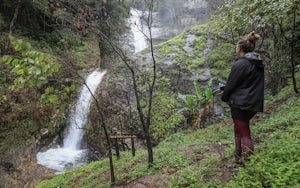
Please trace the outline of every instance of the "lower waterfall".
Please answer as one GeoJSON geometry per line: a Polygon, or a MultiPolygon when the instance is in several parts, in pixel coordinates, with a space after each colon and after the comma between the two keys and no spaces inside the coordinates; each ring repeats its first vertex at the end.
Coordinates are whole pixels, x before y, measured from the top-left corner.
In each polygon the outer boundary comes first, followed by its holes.
{"type": "Polygon", "coordinates": [[[58,146],[50,149],[44,152],[37,153],[38,164],[45,166],[50,169],[56,170],[59,174],[69,169],[85,165],[86,164],[85,157],[86,159],[87,150],[82,148],[81,147],[82,140],[84,135],[84,129],[88,120],[90,109],[90,105],[92,101],[92,94],[95,93],[98,86],[101,82],[104,75],[105,75],[106,71],[100,71],[96,70],[87,76],[87,77],[80,93],[79,97],[77,101],[75,110],[70,114],[69,121],[67,128],[67,132],[65,137],[63,141],[63,147],[58,146]]]}

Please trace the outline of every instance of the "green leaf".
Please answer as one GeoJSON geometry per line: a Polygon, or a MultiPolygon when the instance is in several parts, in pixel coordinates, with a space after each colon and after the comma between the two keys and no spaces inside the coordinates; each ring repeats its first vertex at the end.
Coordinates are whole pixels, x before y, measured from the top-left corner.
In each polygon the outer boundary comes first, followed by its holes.
{"type": "Polygon", "coordinates": [[[41,81],[47,81],[47,78],[43,77],[42,77],[37,78],[41,81]]]}
{"type": "Polygon", "coordinates": [[[212,83],[212,79],[210,79],[206,86],[205,93],[206,101],[208,101],[213,98],[212,83]]]}
{"type": "Polygon", "coordinates": [[[20,46],[23,51],[25,51],[30,50],[31,46],[30,43],[26,42],[21,42],[20,46]]]}
{"type": "Polygon", "coordinates": [[[22,77],[17,78],[14,82],[16,82],[17,85],[21,85],[19,84],[23,85],[24,84],[26,80],[22,77]]]}
{"type": "Polygon", "coordinates": [[[3,55],[5,56],[1,57],[0,61],[6,63],[6,64],[10,64],[12,60],[12,57],[7,55],[3,55]]]}
{"type": "Polygon", "coordinates": [[[16,40],[11,42],[14,46],[15,50],[22,52],[19,58],[13,58],[9,56],[4,56],[0,59],[9,65],[10,63],[12,67],[11,72],[16,74],[20,77],[15,78],[14,86],[10,87],[16,89],[27,87],[39,87],[46,83],[47,83],[47,78],[54,73],[59,71],[60,65],[52,61],[50,54],[45,53],[32,50],[30,43],[25,42],[21,40],[16,40]]]}
{"type": "Polygon", "coordinates": [[[20,60],[18,59],[13,59],[13,61],[11,61],[12,66],[17,66],[20,62],[20,60]]]}
{"type": "Polygon", "coordinates": [[[32,67],[31,69],[33,73],[33,74],[38,75],[42,74],[41,73],[41,70],[40,69],[36,67],[32,67]]]}
{"type": "Polygon", "coordinates": [[[58,97],[55,95],[50,95],[49,98],[49,102],[53,104],[57,103],[58,101],[58,97]]]}
{"type": "Polygon", "coordinates": [[[32,59],[30,57],[27,61],[31,64],[34,64],[36,62],[32,59]]]}
{"type": "Polygon", "coordinates": [[[200,88],[197,82],[198,81],[194,81],[194,88],[195,88],[198,99],[201,100],[203,99],[203,93],[202,93],[200,88]]]}
{"type": "Polygon", "coordinates": [[[194,98],[196,97],[192,96],[188,95],[190,96],[187,96],[186,100],[187,104],[190,108],[194,108],[196,105],[196,100],[194,98]]]}

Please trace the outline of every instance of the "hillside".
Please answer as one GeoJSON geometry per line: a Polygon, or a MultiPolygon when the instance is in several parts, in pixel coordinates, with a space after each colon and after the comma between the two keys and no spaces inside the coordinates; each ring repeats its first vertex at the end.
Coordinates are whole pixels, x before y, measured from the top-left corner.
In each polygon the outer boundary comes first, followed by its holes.
{"type": "MultiPolygon", "coordinates": [[[[213,124],[204,129],[181,131],[172,135],[159,144],[154,150],[155,162],[153,167],[149,169],[147,163],[146,151],[138,151],[135,157],[132,156],[130,151],[122,152],[120,160],[114,159],[115,168],[117,180],[115,187],[296,187],[300,186],[300,179],[299,181],[300,172],[299,137],[300,125],[300,97],[293,94],[291,86],[287,86],[275,97],[268,97],[265,112],[255,116],[251,128],[253,132],[253,137],[255,141],[255,149],[256,153],[246,165],[244,168],[235,165],[233,159],[233,137],[231,121],[226,117],[219,123],[213,124]]],[[[37,186],[42,188],[51,187],[110,187],[110,179],[108,161],[109,160],[105,159],[101,161],[94,162],[85,167],[69,171],[62,175],[59,175],[50,180],[44,181],[37,186]]]]}
{"type": "MultiPolygon", "coordinates": [[[[190,128],[184,130],[180,129],[166,138],[154,148],[154,165],[148,169],[147,150],[138,150],[135,157],[131,156],[131,151],[123,151],[119,160],[114,156],[113,160],[115,169],[116,183],[111,185],[108,159],[90,163],[88,166],[66,172],[65,174],[56,176],[50,180],[44,181],[37,187],[146,187],[270,187],[296,187],[300,185],[299,177],[299,125],[300,121],[299,106],[299,96],[293,92],[292,80],[288,80],[287,85],[275,97],[267,92],[264,112],[257,115],[253,118],[251,128],[255,144],[255,154],[244,168],[235,164],[233,154],[234,149],[232,121],[229,117],[228,106],[221,104],[225,109],[225,116],[217,122],[211,124],[207,122],[204,127],[194,129],[190,128]]],[[[156,47],[165,59],[160,59],[161,63],[172,58],[175,63],[185,59],[191,67],[202,67],[206,61],[197,56],[189,57],[188,52],[181,50],[188,44],[196,49],[198,54],[207,48],[207,36],[214,31],[212,23],[195,27],[156,47]],[[191,42],[186,39],[194,35],[197,37],[191,42]]],[[[232,44],[223,42],[215,39],[211,47],[208,60],[213,77],[225,78],[231,64],[230,59],[233,53],[228,53],[228,48],[233,48],[232,44]],[[224,71],[225,66],[227,71],[224,71]]],[[[299,73],[296,78],[299,79],[299,73]]]]}
{"type": "MultiPolygon", "coordinates": [[[[95,1],[84,0],[80,1],[63,0],[51,1],[43,0],[39,1],[27,0],[13,4],[8,0],[3,0],[0,11],[0,187],[8,188],[15,187],[67,187],[129,187],[300,187],[299,123],[300,123],[299,105],[300,53],[300,16],[299,12],[300,2],[292,0],[284,1],[230,1],[221,6],[223,2],[217,0],[205,1],[192,1],[182,6],[175,0],[153,1],[149,4],[142,0],[110,1],[103,0],[95,1]],[[261,55],[265,66],[265,109],[251,120],[251,129],[256,153],[242,167],[234,162],[234,144],[233,127],[228,105],[220,100],[220,92],[213,96],[213,91],[219,88],[219,80],[226,80],[236,57],[235,48],[237,41],[251,31],[255,31],[261,35],[255,51],[261,55]],[[82,143],[83,149],[89,149],[88,165],[58,174],[38,163],[36,154],[50,148],[63,146],[64,129],[69,125],[70,115],[74,108],[78,93],[82,86],[86,85],[85,78],[89,72],[106,68],[107,72],[92,101],[88,121],[83,129],[86,133],[82,143]],[[132,7],[143,9],[147,7],[153,11],[155,19],[163,19],[161,25],[166,27],[159,31],[162,38],[148,38],[150,47],[137,53],[131,52],[130,44],[122,49],[123,43],[129,43],[127,22],[132,7]],[[137,151],[135,156],[131,156],[130,144],[122,142],[120,160],[116,155],[116,147],[107,136],[120,132],[136,134],[137,151]],[[110,160],[111,155],[115,173],[115,183],[111,183],[110,160]],[[153,164],[149,163],[152,150],[153,148],[153,164]],[[202,24],[216,10],[209,22],[202,24]],[[185,32],[177,33],[183,27],[185,32]],[[177,35],[167,41],[167,37],[177,35]],[[168,8],[173,3],[173,10],[168,8]]],[[[64,170],[74,167],[76,162],[63,165],[64,170]]],[[[146,22],[147,14],[138,18],[146,22]]],[[[154,24],[153,29],[159,26],[154,24]]]]}

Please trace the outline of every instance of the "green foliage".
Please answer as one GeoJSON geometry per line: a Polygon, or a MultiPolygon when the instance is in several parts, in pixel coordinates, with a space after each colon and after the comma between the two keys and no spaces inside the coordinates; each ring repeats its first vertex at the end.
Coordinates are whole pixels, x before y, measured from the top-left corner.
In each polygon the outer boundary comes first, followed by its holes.
{"type": "Polygon", "coordinates": [[[2,97],[1,95],[0,101],[0,105],[6,102],[7,100],[7,98],[4,94],[2,97]]]}
{"type": "MultiPolygon", "coordinates": [[[[187,108],[187,110],[190,109],[191,111],[195,111],[196,105],[196,96],[194,95],[183,95],[179,93],[178,96],[179,99],[182,100],[187,108]]],[[[186,109],[185,107],[184,109],[186,109]]]]}
{"type": "MultiPolygon", "coordinates": [[[[177,106],[175,96],[166,92],[157,93],[154,100],[153,117],[151,126],[154,139],[158,139],[169,136],[154,149],[155,161],[153,168],[149,169],[146,163],[146,151],[139,151],[134,158],[127,152],[123,152],[119,161],[114,160],[117,177],[117,183],[124,184],[147,174],[167,174],[172,178],[168,187],[225,187],[218,179],[218,164],[225,161],[217,154],[205,156],[200,161],[196,158],[196,154],[203,154],[207,148],[204,144],[218,144],[222,145],[233,144],[233,138],[232,127],[221,124],[216,124],[200,130],[182,132],[171,135],[173,128],[182,121],[182,114],[174,111],[177,106]],[[215,179],[208,178],[215,177],[215,179]]],[[[279,112],[270,118],[266,116],[261,117],[262,121],[253,126],[254,137],[258,137],[262,141],[258,145],[257,153],[246,165],[246,169],[241,169],[235,180],[229,183],[226,187],[245,187],[244,182],[253,187],[287,187],[299,185],[299,155],[295,152],[299,151],[299,106],[299,99],[293,97],[286,106],[279,108],[279,112]]],[[[92,163],[85,167],[69,171],[50,180],[42,182],[38,187],[110,187],[108,167],[108,160],[104,160],[92,163]]],[[[217,41],[212,48],[212,52],[209,57],[209,62],[214,76],[225,78],[227,77],[234,48],[232,44],[221,41],[217,41]]],[[[230,17],[231,22],[223,22],[224,29],[233,28],[235,37],[249,28],[246,22],[253,18],[258,21],[253,12],[257,15],[261,15],[260,12],[255,12],[258,5],[267,6],[270,1],[265,2],[254,0],[248,8],[243,6],[243,2],[239,1],[234,7],[238,14],[230,17]],[[251,14],[249,19],[243,16],[248,9],[251,14]],[[235,24],[235,27],[230,28],[230,24],[235,24]],[[239,6],[245,8],[238,10],[239,6]],[[225,27],[224,23],[228,23],[225,27]]],[[[201,66],[205,59],[198,58],[194,61],[184,52],[183,48],[186,43],[184,34],[157,47],[161,50],[161,56],[175,58],[177,64],[188,65],[191,70],[201,66]]],[[[212,90],[201,91],[195,82],[196,95],[179,95],[184,102],[186,109],[196,109],[207,102],[208,98],[212,97],[212,90]]],[[[51,87],[47,87],[39,102],[48,105],[59,106],[60,99],[57,94],[61,91],[63,98],[76,89],[71,86],[61,90],[51,87]]],[[[204,37],[200,36],[207,33],[220,37],[220,29],[211,29],[217,27],[215,23],[209,25],[214,27],[205,28],[199,27],[190,31],[199,36],[192,45],[197,53],[205,48],[204,37]]],[[[287,3],[297,1],[283,1],[277,0],[272,6],[280,6],[274,14],[284,14],[289,12],[281,9],[291,10],[287,3]]],[[[59,42],[60,47],[67,48],[73,44],[63,39],[59,42]]],[[[10,61],[9,65],[13,66],[13,57],[5,56],[6,61],[10,61]]],[[[32,73],[38,75],[42,74],[41,70],[33,69],[32,73]]],[[[6,102],[7,98],[3,96],[0,100],[0,104],[6,102]]],[[[19,64],[23,60],[17,59],[14,64],[19,64]]],[[[83,60],[83,52],[77,56],[83,60]]],[[[16,70],[17,73],[27,72],[23,70],[16,70]]],[[[26,81],[21,88],[29,85],[26,81]]],[[[267,25],[257,25],[262,28],[267,25]]],[[[29,137],[33,134],[23,134],[29,137]]],[[[29,125],[25,121],[21,123],[29,125]]],[[[48,39],[52,40],[51,34],[48,39]]],[[[39,1],[45,4],[46,1],[39,1]]],[[[46,48],[48,44],[43,44],[46,48]]],[[[29,48],[24,45],[24,49],[29,48]]],[[[144,106],[148,105],[145,101],[144,106]]],[[[270,20],[273,18],[265,18],[270,20]]],[[[49,75],[52,73],[44,73],[49,75]]]]}
{"type": "Polygon", "coordinates": [[[202,35],[198,37],[196,38],[198,39],[196,39],[192,42],[191,47],[193,47],[194,53],[197,54],[198,54],[203,51],[206,47],[207,39],[202,35]]]}
{"type": "MultiPolygon", "coordinates": [[[[300,185],[299,178],[299,150],[300,114],[299,97],[292,96],[287,103],[278,108],[276,113],[271,116],[260,116],[261,121],[252,126],[253,133],[253,137],[260,140],[256,145],[256,153],[247,164],[245,168],[239,168],[236,176],[230,182],[225,182],[221,178],[220,172],[230,173],[225,170],[219,167],[230,165],[233,151],[233,147],[227,148],[223,157],[216,151],[216,153],[208,153],[217,149],[211,146],[224,146],[229,145],[233,146],[233,131],[231,125],[217,124],[212,125],[204,129],[180,132],[171,135],[159,144],[154,150],[155,159],[153,167],[149,169],[146,160],[147,156],[147,152],[143,150],[138,151],[135,157],[132,157],[130,152],[122,152],[120,160],[114,160],[116,174],[117,174],[117,184],[125,184],[145,175],[154,174],[165,174],[170,177],[170,181],[167,187],[276,187],[296,187],[300,185]]],[[[56,176],[52,179],[44,181],[37,187],[74,187],[78,186],[95,187],[110,187],[109,178],[109,172],[108,159],[92,163],[87,166],[66,172],[65,174],[56,176]]],[[[289,88],[271,102],[275,104],[291,93],[292,89],[289,88]]]]}
{"type": "Polygon", "coordinates": [[[47,0],[32,0],[31,2],[32,6],[33,6],[37,9],[41,11],[47,15],[50,15],[51,13],[51,9],[49,7],[49,1],[47,0]]]}
{"type": "Polygon", "coordinates": [[[234,61],[233,62],[234,51],[235,49],[233,44],[225,42],[221,40],[215,40],[211,51],[208,58],[208,62],[210,66],[212,75],[218,78],[227,79],[229,73],[232,65],[234,61]]]}
{"type": "Polygon", "coordinates": [[[180,103],[181,107],[179,110],[179,112],[184,112],[188,123],[191,123],[196,117],[197,119],[197,113],[201,111],[200,110],[208,106],[209,106],[213,99],[212,84],[212,80],[209,80],[209,81],[206,86],[204,91],[201,91],[201,90],[197,82],[198,81],[194,81],[194,86],[196,93],[196,95],[189,95],[191,94],[184,95],[179,93],[178,96],[180,103]]]}
{"type": "Polygon", "coordinates": [[[190,57],[189,57],[188,53],[184,50],[184,46],[186,45],[186,38],[188,34],[195,34],[196,36],[196,31],[195,28],[193,32],[188,31],[190,32],[183,33],[159,45],[157,50],[160,52],[162,57],[174,60],[174,64],[178,64],[182,69],[186,69],[190,71],[197,69],[205,64],[205,58],[198,55],[201,52],[207,47],[206,44],[206,38],[202,35],[198,37],[190,45],[193,49],[194,56],[190,57]]]}
{"type": "Polygon", "coordinates": [[[69,97],[68,96],[73,94],[76,90],[76,89],[75,85],[71,85],[70,87],[66,86],[63,85],[62,88],[47,87],[45,90],[45,92],[41,95],[40,99],[40,103],[46,105],[47,105],[58,106],[56,107],[63,105],[61,104],[63,100],[67,100],[65,99],[69,97]]]}
{"type": "MultiPolygon", "coordinates": [[[[267,80],[267,85],[270,89],[274,96],[280,89],[286,85],[286,77],[294,74],[294,69],[297,61],[299,61],[299,57],[294,53],[289,52],[297,50],[296,44],[299,43],[300,29],[299,25],[300,17],[299,13],[300,3],[296,0],[272,0],[268,1],[250,0],[240,1],[242,0],[235,0],[231,1],[225,1],[225,4],[216,13],[214,18],[218,23],[222,30],[219,30],[221,35],[228,40],[235,43],[243,36],[253,30],[262,35],[263,42],[259,46],[265,60],[269,61],[269,77],[267,80]]],[[[294,88],[297,88],[296,79],[293,79],[294,88]]]]}
{"type": "Polygon", "coordinates": [[[217,187],[221,185],[220,181],[205,183],[208,176],[216,176],[212,170],[210,169],[214,168],[214,164],[218,162],[218,157],[214,156],[210,156],[209,160],[203,161],[202,165],[200,166],[195,165],[180,169],[177,173],[179,174],[171,176],[171,179],[168,185],[169,188],[173,188],[174,187],[178,188],[183,187],[192,187],[196,188],[201,187],[217,187]]]}
{"type": "Polygon", "coordinates": [[[230,72],[230,69],[228,68],[222,71],[217,69],[211,69],[210,71],[212,75],[216,78],[221,78],[225,80],[227,79],[230,72]]]}
{"type": "Polygon", "coordinates": [[[184,62],[188,65],[188,68],[187,69],[191,71],[197,69],[198,69],[206,63],[205,58],[203,57],[199,57],[194,59],[190,62],[188,61],[184,62]]]}
{"type": "Polygon", "coordinates": [[[184,116],[179,112],[175,110],[173,110],[177,108],[177,99],[175,94],[169,93],[161,93],[157,92],[155,97],[154,99],[152,113],[152,120],[150,128],[151,135],[155,140],[163,139],[171,135],[176,127],[177,126],[183,122],[184,118],[184,116]]]}
{"type": "MultiPolygon", "coordinates": [[[[234,182],[228,183],[227,187],[244,187],[247,185],[246,187],[292,187],[300,184],[299,175],[300,177],[299,167],[300,169],[300,163],[295,162],[300,160],[299,153],[300,146],[299,143],[299,135],[297,138],[296,133],[282,131],[281,132],[277,132],[268,138],[272,140],[276,140],[275,143],[270,143],[273,141],[265,141],[263,146],[259,149],[262,151],[258,154],[252,157],[251,161],[247,164],[247,168],[241,169],[239,173],[234,182]]],[[[299,134],[299,128],[298,130],[294,130],[299,134]]]]}
{"type": "Polygon", "coordinates": [[[42,32],[40,33],[37,41],[33,41],[33,45],[35,46],[39,46],[41,48],[51,49],[55,51],[61,51],[59,52],[66,51],[72,49],[76,49],[76,47],[84,46],[83,45],[82,38],[78,35],[76,33],[72,33],[70,29],[66,28],[65,28],[58,30],[54,30],[54,31],[50,33],[42,32]]]}
{"type": "Polygon", "coordinates": [[[192,114],[198,111],[205,106],[208,105],[208,102],[213,99],[212,88],[212,80],[209,80],[209,81],[206,86],[204,92],[202,92],[197,82],[198,81],[194,81],[194,86],[196,93],[196,95],[184,95],[179,93],[178,96],[178,97],[183,103],[183,108],[179,111],[187,110],[191,112],[192,114]]]}
{"type": "Polygon", "coordinates": [[[193,27],[187,31],[189,33],[197,35],[195,36],[199,36],[203,35],[209,37],[214,37],[218,38],[220,35],[220,29],[221,29],[218,23],[214,20],[213,20],[206,23],[199,25],[193,27]]]}
{"type": "Polygon", "coordinates": [[[297,0],[285,0],[287,1],[277,0],[264,1],[254,0],[248,0],[244,1],[238,0],[228,1],[224,4],[223,8],[218,11],[218,17],[220,20],[220,24],[225,30],[230,31],[239,31],[250,26],[253,22],[257,28],[257,29],[269,26],[273,23],[279,20],[286,19],[286,14],[291,14],[293,9],[297,8],[298,3],[297,0]]]}
{"type": "Polygon", "coordinates": [[[96,65],[93,63],[97,63],[99,60],[100,53],[99,52],[99,48],[97,42],[97,41],[90,40],[90,41],[85,42],[78,46],[79,47],[73,48],[70,52],[70,56],[73,56],[70,58],[73,58],[75,62],[74,63],[78,66],[84,68],[91,66],[91,64],[92,62],[94,67],[96,65]]]}
{"type": "Polygon", "coordinates": [[[299,103],[299,98],[292,98],[288,103],[280,108],[278,113],[271,118],[261,123],[259,127],[255,127],[254,132],[261,135],[262,142],[258,147],[259,152],[251,158],[251,161],[247,164],[247,168],[241,170],[235,180],[229,183],[227,187],[241,187],[244,185],[248,185],[248,187],[296,187],[300,185],[299,177],[300,175],[299,170],[300,166],[299,159],[300,161],[299,151],[300,147],[299,143],[300,137],[299,138],[300,128],[299,130],[300,117],[298,112],[300,109],[297,103],[299,103]],[[284,112],[285,116],[281,116],[284,112]],[[240,183],[243,182],[243,185],[240,183]]]}
{"type": "Polygon", "coordinates": [[[17,41],[13,41],[14,49],[19,52],[21,57],[14,57],[6,55],[1,58],[1,62],[8,64],[12,67],[11,72],[17,76],[14,81],[14,84],[9,88],[14,89],[21,89],[27,87],[40,87],[48,82],[47,78],[51,76],[55,73],[59,71],[60,65],[52,61],[50,55],[48,54],[33,50],[32,49],[30,43],[25,42],[20,40],[15,40],[17,41]]]}
{"type": "Polygon", "coordinates": [[[185,35],[183,34],[181,34],[159,45],[157,50],[163,55],[161,56],[167,57],[171,57],[175,55],[178,57],[181,57],[179,56],[183,55],[183,57],[179,59],[178,60],[177,62],[180,62],[180,59],[182,60],[184,57],[184,53],[185,55],[183,48],[186,43],[185,39],[185,35]]]}

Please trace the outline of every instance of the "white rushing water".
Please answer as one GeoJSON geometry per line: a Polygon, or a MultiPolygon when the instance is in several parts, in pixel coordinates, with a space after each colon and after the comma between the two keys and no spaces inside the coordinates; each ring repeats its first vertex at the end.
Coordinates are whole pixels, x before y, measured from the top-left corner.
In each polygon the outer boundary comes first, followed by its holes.
{"type": "Polygon", "coordinates": [[[139,52],[148,47],[148,46],[145,34],[147,35],[147,29],[143,25],[141,20],[142,12],[138,10],[131,8],[130,12],[131,16],[129,19],[129,23],[133,34],[133,42],[135,50],[135,52],[139,52]]]}
{"type": "Polygon", "coordinates": [[[63,172],[68,169],[78,167],[86,164],[84,159],[88,150],[79,148],[80,147],[84,133],[84,129],[86,124],[88,120],[88,116],[90,111],[90,105],[93,98],[92,97],[91,93],[94,94],[97,88],[106,72],[105,71],[101,72],[96,70],[87,76],[86,81],[86,85],[83,85],[81,92],[77,101],[75,110],[71,113],[69,121],[67,134],[63,141],[63,147],[58,147],[49,149],[45,152],[38,152],[37,157],[38,163],[47,167],[55,170],[59,173],[63,172]]]}

